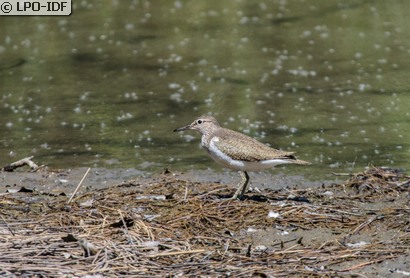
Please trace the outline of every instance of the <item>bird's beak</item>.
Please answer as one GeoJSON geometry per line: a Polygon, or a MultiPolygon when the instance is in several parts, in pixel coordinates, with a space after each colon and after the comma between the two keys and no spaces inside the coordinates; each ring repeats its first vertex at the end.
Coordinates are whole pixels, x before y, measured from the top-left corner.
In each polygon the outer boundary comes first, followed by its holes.
{"type": "Polygon", "coordinates": [[[188,130],[192,129],[192,125],[188,125],[186,126],[174,129],[174,132],[178,132],[186,130],[188,130]]]}

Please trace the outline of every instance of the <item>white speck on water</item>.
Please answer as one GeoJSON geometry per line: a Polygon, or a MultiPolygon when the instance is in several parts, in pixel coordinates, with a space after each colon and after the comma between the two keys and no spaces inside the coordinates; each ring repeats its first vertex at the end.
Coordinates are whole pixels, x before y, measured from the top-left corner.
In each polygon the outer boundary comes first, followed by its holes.
{"type": "Polygon", "coordinates": [[[365,84],[361,83],[363,84],[359,84],[358,90],[362,92],[368,89],[370,89],[371,86],[369,84],[365,84]]]}
{"type": "Polygon", "coordinates": [[[190,142],[196,138],[197,137],[187,134],[182,136],[185,140],[186,142],[190,142]]]}
{"type": "Polygon", "coordinates": [[[239,23],[243,25],[244,24],[248,23],[249,22],[249,18],[247,17],[242,17],[239,22],[239,23]]]}
{"type": "Polygon", "coordinates": [[[295,133],[299,130],[297,128],[293,127],[292,127],[288,130],[292,133],[295,133]]]}
{"type": "Polygon", "coordinates": [[[314,135],[316,136],[313,136],[312,141],[314,142],[323,143],[327,141],[323,138],[318,136],[318,135],[314,135]]]}
{"type": "Polygon", "coordinates": [[[249,42],[249,39],[247,37],[244,37],[239,40],[243,43],[245,43],[249,42]]]}
{"type": "Polygon", "coordinates": [[[122,121],[126,120],[131,119],[135,116],[128,112],[126,113],[124,113],[119,116],[117,116],[117,121],[122,121]]]}
{"type": "Polygon", "coordinates": [[[168,88],[173,89],[177,89],[181,87],[181,85],[177,83],[169,83],[168,86],[168,88]]]}
{"type": "Polygon", "coordinates": [[[320,37],[324,39],[325,39],[329,37],[329,33],[328,32],[324,32],[320,34],[320,37]]]}
{"type": "Polygon", "coordinates": [[[179,103],[180,102],[182,102],[182,95],[180,93],[176,92],[177,93],[174,93],[170,95],[170,99],[179,103]]]}
{"type": "Polygon", "coordinates": [[[301,67],[297,68],[299,69],[288,70],[288,74],[289,73],[296,76],[309,77],[309,76],[313,77],[317,75],[316,71],[310,71],[306,70],[301,67]]]}
{"type": "Polygon", "coordinates": [[[312,32],[310,30],[307,30],[303,31],[302,35],[303,37],[307,37],[311,36],[312,32]]]}
{"type": "Polygon", "coordinates": [[[43,149],[51,149],[49,145],[47,144],[49,143],[44,143],[39,146],[43,149]]]}
{"type": "Polygon", "coordinates": [[[133,23],[129,23],[125,25],[125,29],[128,31],[133,30],[135,26],[133,23]]]}
{"type": "Polygon", "coordinates": [[[125,93],[124,94],[124,98],[128,99],[132,99],[137,100],[138,98],[138,94],[137,96],[136,92],[130,92],[132,93],[127,92],[125,93]]]}
{"type": "Polygon", "coordinates": [[[31,47],[31,40],[27,39],[26,39],[22,41],[21,44],[23,46],[28,48],[31,47]]]}
{"type": "Polygon", "coordinates": [[[219,15],[218,11],[213,10],[209,10],[207,14],[207,15],[211,17],[215,17],[219,16],[219,15]]]}
{"type": "Polygon", "coordinates": [[[90,93],[91,92],[85,92],[80,96],[80,100],[82,101],[86,100],[90,93]]]}
{"type": "Polygon", "coordinates": [[[338,168],[342,165],[341,164],[340,162],[336,162],[328,165],[330,166],[328,167],[333,168],[338,168]]]}
{"type": "Polygon", "coordinates": [[[58,26],[61,26],[59,27],[67,25],[68,21],[64,19],[58,21],[58,26]]]}
{"type": "Polygon", "coordinates": [[[387,59],[378,59],[378,63],[381,64],[387,64],[387,59]]]}
{"type": "Polygon", "coordinates": [[[28,82],[33,81],[33,77],[31,76],[25,76],[27,77],[23,77],[22,80],[24,82],[28,82]]]}
{"type": "Polygon", "coordinates": [[[13,123],[11,122],[7,122],[6,125],[6,127],[10,128],[13,127],[13,123]]]}
{"type": "Polygon", "coordinates": [[[181,1],[175,1],[174,3],[174,7],[177,9],[180,9],[184,6],[183,5],[181,1]]]}
{"type": "Polygon", "coordinates": [[[194,82],[196,81],[190,81],[189,84],[191,88],[192,91],[196,92],[198,89],[198,85],[194,82]]]}
{"type": "Polygon", "coordinates": [[[276,128],[279,130],[281,130],[285,131],[289,129],[290,128],[286,125],[280,125],[276,128]]]}

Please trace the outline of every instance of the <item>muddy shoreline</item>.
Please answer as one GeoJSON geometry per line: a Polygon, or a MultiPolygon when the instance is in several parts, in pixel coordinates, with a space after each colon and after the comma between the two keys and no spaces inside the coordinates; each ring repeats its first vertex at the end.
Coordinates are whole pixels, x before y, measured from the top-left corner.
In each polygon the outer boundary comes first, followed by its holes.
{"type": "Polygon", "coordinates": [[[40,276],[81,277],[86,275],[144,277],[184,276],[281,277],[410,277],[410,178],[404,173],[392,169],[372,168],[350,177],[341,177],[339,182],[304,182],[302,178],[264,175],[253,175],[253,184],[258,188],[246,195],[245,200],[226,200],[235,190],[236,177],[211,171],[180,173],[169,171],[156,174],[147,174],[131,169],[108,170],[93,169],[70,205],[66,202],[87,169],[55,170],[44,168],[32,173],[22,168],[15,172],[1,172],[0,187],[0,245],[1,249],[0,272],[1,276],[40,276]]]}

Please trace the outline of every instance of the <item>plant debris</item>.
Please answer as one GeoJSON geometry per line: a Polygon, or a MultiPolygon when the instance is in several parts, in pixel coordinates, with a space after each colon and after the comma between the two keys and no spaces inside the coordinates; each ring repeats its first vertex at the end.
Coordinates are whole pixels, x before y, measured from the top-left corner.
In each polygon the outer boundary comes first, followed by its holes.
{"type": "MultiPolygon", "coordinates": [[[[361,276],[364,268],[392,260],[402,259],[404,267],[410,256],[410,177],[396,170],[375,167],[364,172],[353,175],[343,184],[303,189],[263,190],[259,193],[248,193],[243,201],[223,200],[234,192],[235,188],[219,184],[197,183],[179,179],[168,171],[151,182],[130,181],[109,188],[91,191],[76,197],[67,205],[68,196],[43,194],[37,191],[23,191],[0,194],[0,276],[71,277],[94,277],[107,276],[140,277],[209,276],[216,277],[342,277],[361,276]]],[[[390,272],[405,273],[409,268],[408,264],[406,269],[391,268],[390,272]]],[[[368,268],[366,273],[373,277],[372,268],[368,268]]]]}

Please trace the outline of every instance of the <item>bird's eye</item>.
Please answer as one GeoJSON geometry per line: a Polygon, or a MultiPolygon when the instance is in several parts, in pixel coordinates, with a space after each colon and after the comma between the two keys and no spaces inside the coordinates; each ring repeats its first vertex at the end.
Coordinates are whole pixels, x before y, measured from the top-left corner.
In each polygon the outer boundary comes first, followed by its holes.
{"type": "Polygon", "coordinates": [[[203,120],[199,119],[198,121],[197,119],[197,124],[202,124],[203,122],[203,120]]]}

